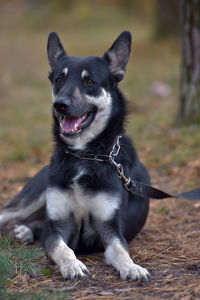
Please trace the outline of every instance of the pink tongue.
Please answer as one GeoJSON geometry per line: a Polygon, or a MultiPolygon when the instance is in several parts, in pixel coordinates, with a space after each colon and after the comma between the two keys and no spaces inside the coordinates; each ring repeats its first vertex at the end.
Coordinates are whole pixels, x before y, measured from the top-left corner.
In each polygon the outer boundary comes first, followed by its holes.
{"type": "Polygon", "coordinates": [[[82,121],[82,119],[77,117],[69,117],[65,116],[62,122],[62,130],[65,132],[78,131],[80,129],[80,125],[82,121]],[[75,130],[75,126],[76,124],[76,128],[75,130]]]}

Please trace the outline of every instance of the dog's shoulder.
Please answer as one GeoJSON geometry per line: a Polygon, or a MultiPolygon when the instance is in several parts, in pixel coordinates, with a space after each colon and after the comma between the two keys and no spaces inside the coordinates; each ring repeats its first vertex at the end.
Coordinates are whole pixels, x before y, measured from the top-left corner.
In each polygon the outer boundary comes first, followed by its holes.
{"type": "Polygon", "coordinates": [[[139,160],[137,152],[133,142],[130,136],[124,134],[120,140],[120,149],[118,157],[119,162],[125,166],[130,167],[134,166],[138,161],[139,160]]]}

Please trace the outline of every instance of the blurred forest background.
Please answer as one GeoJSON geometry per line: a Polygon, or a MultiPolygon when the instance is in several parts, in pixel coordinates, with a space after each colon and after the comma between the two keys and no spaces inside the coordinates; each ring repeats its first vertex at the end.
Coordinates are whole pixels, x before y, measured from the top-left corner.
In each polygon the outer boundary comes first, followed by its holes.
{"type": "Polygon", "coordinates": [[[198,122],[187,126],[178,126],[178,111],[180,111],[180,78],[181,62],[180,11],[179,7],[180,1],[165,0],[110,0],[77,0],[73,1],[63,0],[25,0],[0,0],[0,64],[1,68],[0,89],[0,162],[8,163],[29,161],[29,166],[47,162],[52,151],[51,124],[51,85],[47,78],[49,69],[46,52],[46,43],[49,32],[57,31],[68,53],[72,55],[102,55],[110,46],[115,38],[124,30],[132,31],[133,43],[131,55],[125,78],[119,86],[129,101],[129,113],[126,126],[128,134],[133,138],[142,159],[150,167],[159,167],[166,171],[174,167],[184,165],[199,154],[200,139],[198,122]]]}
{"type": "Polygon", "coordinates": [[[23,161],[35,157],[34,163],[40,161],[49,156],[52,150],[51,133],[51,87],[47,77],[49,68],[46,53],[46,43],[49,31],[57,31],[68,53],[72,55],[103,55],[122,30],[130,30],[133,35],[133,42],[132,51],[125,78],[120,87],[129,101],[129,113],[127,125],[127,130],[134,140],[145,161],[152,163],[159,161],[162,167],[171,164],[184,164],[199,151],[200,138],[197,125],[186,127],[174,127],[179,106],[180,65],[181,59],[179,17],[179,1],[146,0],[110,0],[82,0],[69,1],[59,0],[55,1],[51,0],[13,0],[6,1],[0,0],[0,7],[0,63],[1,67],[0,90],[1,97],[0,102],[0,162],[6,162],[23,161]],[[184,142],[189,146],[183,147],[184,142]]]}
{"type": "Polygon", "coordinates": [[[179,104],[178,100],[180,71],[180,45],[178,1],[142,0],[110,0],[82,0],[69,1],[59,0],[55,1],[51,0],[20,0],[6,1],[0,0],[0,7],[0,63],[1,67],[0,90],[1,97],[0,102],[0,162],[6,162],[23,161],[34,157],[37,162],[49,156],[52,150],[51,133],[51,87],[47,77],[49,68],[46,53],[46,43],[49,31],[57,31],[68,53],[72,55],[103,55],[121,31],[128,30],[132,32],[133,36],[132,54],[127,69],[126,76],[120,87],[129,101],[129,113],[127,125],[128,133],[134,138],[136,145],[141,153],[145,152],[144,159],[150,162],[161,161],[162,166],[171,163],[184,163],[188,156],[193,156],[199,141],[199,136],[196,125],[188,128],[174,128],[175,121],[179,104]],[[188,143],[188,147],[181,148],[186,139],[188,143]]]}

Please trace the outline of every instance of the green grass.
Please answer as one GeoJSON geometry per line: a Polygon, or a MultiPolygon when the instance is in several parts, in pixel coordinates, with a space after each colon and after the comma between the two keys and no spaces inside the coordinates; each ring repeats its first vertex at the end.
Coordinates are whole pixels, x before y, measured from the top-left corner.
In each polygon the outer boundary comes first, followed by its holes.
{"type": "Polygon", "coordinates": [[[42,249],[35,247],[21,245],[20,243],[7,236],[2,236],[0,243],[0,299],[7,300],[19,300],[23,299],[25,300],[32,299],[37,300],[52,299],[67,299],[70,293],[69,291],[65,291],[58,288],[54,290],[50,287],[46,285],[39,289],[39,290],[32,287],[23,288],[22,292],[20,289],[23,278],[28,278],[28,283],[32,277],[37,277],[42,276],[41,281],[45,281],[43,277],[51,275],[50,270],[46,268],[42,268],[41,262],[44,260],[44,253],[42,249]],[[19,277],[19,284],[16,283],[19,277]],[[14,284],[16,287],[12,288],[14,284]]]}

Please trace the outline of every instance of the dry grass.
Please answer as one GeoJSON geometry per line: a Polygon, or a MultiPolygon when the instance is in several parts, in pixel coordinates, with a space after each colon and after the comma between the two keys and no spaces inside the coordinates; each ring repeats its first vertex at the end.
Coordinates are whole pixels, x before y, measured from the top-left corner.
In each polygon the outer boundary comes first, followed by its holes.
{"type": "MultiPolygon", "coordinates": [[[[199,253],[200,241],[199,219],[200,213],[200,205],[198,201],[189,202],[191,201],[168,199],[159,201],[157,200],[152,200],[150,214],[147,222],[143,230],[134,241],[130,244],[130,253],[135,262],[147,268],[150,272],[152,277],[150,282],[146,283],[138,283],[121,281],[116,272],[109,266],[105,265],[102,253],[86,256],[78,256],[87,266],[91,274],[91,276],[82,280],[72,281],[64,281],[58,271],[54,271],[48,275],[43,275],[42,268],[48,268],[48,263],[45,257],[36,259],[35,263],[39,264],[40,273],[35,276],[31,274],[23,274],[17,270],[8,289],[19,294],[28,290],[35,293],[40,290],[46,288],[51,295],[57,291],[70,293],[69,299],[169,299],[185,299],[190,300],[199,299],[200,295],[200,257],[199,253]]],[[[163,187],[173,190],[179,190],[181,184],[186,185],[187,177],[182,181],[180,174],[185,172],[185,167],[179,167],[175,172],[178,179],[172,181],[169,176],[164,176],[157,171],[153,173],[153,182],[156,186],[163,187]]],[[[187,170],[191,178],[195,178],[199,172],[199,160],[188,164],[187,170]]],[[[55,294],[54,299],[60,299],[55,294]]],[[[66,299],[63,295],[61,299],[66,299]]],[[[19,182],[15,187],[19,186],[19,182]]]]}

